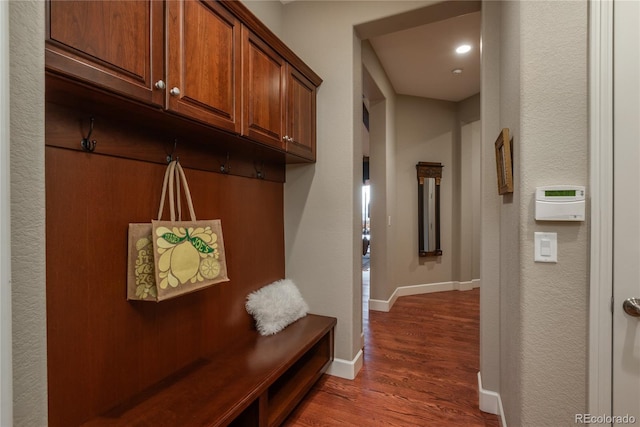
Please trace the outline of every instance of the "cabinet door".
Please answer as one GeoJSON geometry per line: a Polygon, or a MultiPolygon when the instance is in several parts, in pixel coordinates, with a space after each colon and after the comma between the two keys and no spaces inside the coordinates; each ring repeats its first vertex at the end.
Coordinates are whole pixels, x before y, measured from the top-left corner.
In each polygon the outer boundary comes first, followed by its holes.
{"type": "Polygon", "coordinates": [[[310,81],[294,68],[289,65],[287,88],[288,104],[287,102],[286,148],[287,152],[304,158],[310,160],[315,160],[316,146],[316,87],[310,81]]]}
{"type": "Polygon", "coordinates": [[[269,47],[258,37],[243,27],[243,82],[244,86],[243,111],[243,134],[253,140],[279,148],[284,149],[283,133],[284,125],[285,106],[286,64],[282,57],[269,47]]]}
{"type": "Polygon", "coordinates": [[[75,78],[147,103],[162,105],[164,98],[164,91],[154,87],[155,81],[163,79],[164,31],[164,11],[162,2],[151,0],[133,0],[89,1],[51,0],[47,5],[48,18],[46,46],[46,70],[75,78]]]}
{"type": "Polygon", "coordinates": [[[168,10],[168,31],[167,106],[168,110],[235,133],[240,133],[241,103],[241,37],[240,22],[219,3],[215,1],[193,0],[169,0],[167,4],[168,10]]]}

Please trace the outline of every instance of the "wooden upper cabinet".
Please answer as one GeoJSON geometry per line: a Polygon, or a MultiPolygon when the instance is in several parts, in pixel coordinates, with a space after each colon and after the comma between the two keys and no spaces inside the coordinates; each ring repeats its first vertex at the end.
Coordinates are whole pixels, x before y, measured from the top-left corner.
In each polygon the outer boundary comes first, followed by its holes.
{"type": "Polygon", "coordinates": [[[48,18],[46,46],[46,68],[50,71],[68,75],[144,102],[156,105],[162,105],[164,101],[164,91],[154,88],[155,81],[163,79],[164,71],[163,61],[164,53],[164,3],[151,0],[72,1],[68,0],[51,0],[47,5],[48,18]]]}
{"type": "Polygon", "coordinates": [[[315,160],[316,138],[316,86],[307,78],[272,49],[261,39],[247,29],[243,27],[243,82],[244,86],[243,111],[243,134],[249,138],[284,150],[306,160],[315,160]]]}
{"type": "Polygon", "coordinates": [[[285,102],[286,64],[285,60],[258,37],[245,27],[243,27],[243,81],[244,85],[243,98],[243,125],[242,134],[256,141],[279,148],[284,149],[283,131],[286,108],[285,102]]]}
{"type": "Polygon", "coordinates": [[[241,25],[238,19],[216,1],[187,0],[185,1],[167,1],[169,42],[167,66],[167,109],[180,114],[234,133],[241,133],[241,25]]]}
{"type": "Polygon", "coordinates": [[[316,89],[323,81],[239,1],[199,0],[48,0],[47,7],[46,70],[167,111],[246,138],[291,154],[287,161],[314,161],[316,146],[316,89]]]}
{"type": "Polygon", "coordinates": [[[286,132],[285,139],[287,152],[309,160],[315,160],[316,150],[316,86],[302,74],[293,67],[289,66],[288,71],[287,92],[288,96],[286,120],[286,132]]]}

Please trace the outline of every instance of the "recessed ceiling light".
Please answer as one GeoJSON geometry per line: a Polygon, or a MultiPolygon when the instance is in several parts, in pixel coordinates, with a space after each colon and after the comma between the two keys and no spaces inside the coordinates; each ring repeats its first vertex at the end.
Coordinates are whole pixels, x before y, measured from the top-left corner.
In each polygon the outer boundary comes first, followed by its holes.
{"type": "Polygon", "coordinates": [[[456,68],[451,71],[453,75],[458,75],[462,74],[463,70],[464,69],[458,68],[456,68]]]}
{"type": "Polygon", "coordinates": [[[462,54],[467,53],[471,50],[471,46],[467,44],[463,44],[465,45],[461,45],[456,48],[456,52],[459,54],[462,54]]]}

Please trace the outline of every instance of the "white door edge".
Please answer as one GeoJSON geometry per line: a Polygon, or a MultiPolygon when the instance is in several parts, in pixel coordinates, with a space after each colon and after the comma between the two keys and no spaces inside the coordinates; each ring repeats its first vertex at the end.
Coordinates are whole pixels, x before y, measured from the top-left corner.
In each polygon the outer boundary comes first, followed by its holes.
{"type": "Polygon", "coordinates": [[[592,414],[612,414],[612,324],[611,299],[613,291],[613,92],[613,2],[605,0],[590,0],[589,51],[590,141],[590,191],[591,199],[590,216],[591,220],[589,316],[588,379],[588,404],[587,411],[592,414]]]}

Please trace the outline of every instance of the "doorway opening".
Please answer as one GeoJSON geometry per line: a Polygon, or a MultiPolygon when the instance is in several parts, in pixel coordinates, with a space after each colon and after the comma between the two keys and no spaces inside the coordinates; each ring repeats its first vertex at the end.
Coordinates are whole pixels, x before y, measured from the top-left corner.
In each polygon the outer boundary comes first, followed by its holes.
{"type": "Polygon", "coordinates": [[[370,295],[370,258],[371,254],[370,235],[370,186],[367,179],[362,187],[362,221],[363,225],[362,238],[363,247],[362,248],[362,291],[363,313],[363,317],[368,317],[368,307],[370,295]]]}
{"type": "Polygon", "coordinates": [[[370,152],[369,147],[370,143],[369,134],[369,121],[368,98],[363,94],[363,111],[362,130],[363,152],[363,159],[362,198],[361,202],[362,210],[362,303],[363,322],[368,322],[368,314],[370,294],[371,233],[371,187],[369,183],[369,156],[370,152]]]}
{"type": "Polygon", "coordinates": [[[363,129],[362,145],[369,158],[370,182],[368,197],[362,194],[363,239],[365,235],[365,214],[370,213],[369,241],[363,243],[363,262],[369,262],[368,271],[363,271],[363,325],[369,321],[368,310],[389,311],[399,296],[450,290],[468,290],[479,286],[479,211],[476,207],[480,199],[480,150],[479,39],[481,13],[477,4],[445,2],[435,8],[431,6],[411,13],[410,25],[404,15],[357,26],[358,33],[362,38],[362,90],[365,101],[363,115],[370,114],[370,126],[363,129]],[[439,162],[445,166],[442,214],[446,219],[442,232],[447,249],[442,256],[425,259],[419,257],[418,240],[416,163],[420,161],[439,162]],[[436,60],[438,43],[452,45],[459,39],[464,39],[474,47],[467,57],[454,56],[436,60]],[[424,73],[417,73],[416,83],[410,88],[400,86],[413,78],[410,72],[419,68],[423,59],[428,63],[426,68],[433,77],[426,78],[424,73]],[[432,47],[428,55],[400,55],[397,46],[412,47],[422,53],[427,45],[432,47]],[[455,66],[464,68],[464,73],[451,73],[455,66]],[[398,71],[403,77],[392,83],[398,71]],[[445,27],[457,31],[444,32],[445,27]],[[368,242],[370,248],[365,252],[364,247],[368,242]]]}

